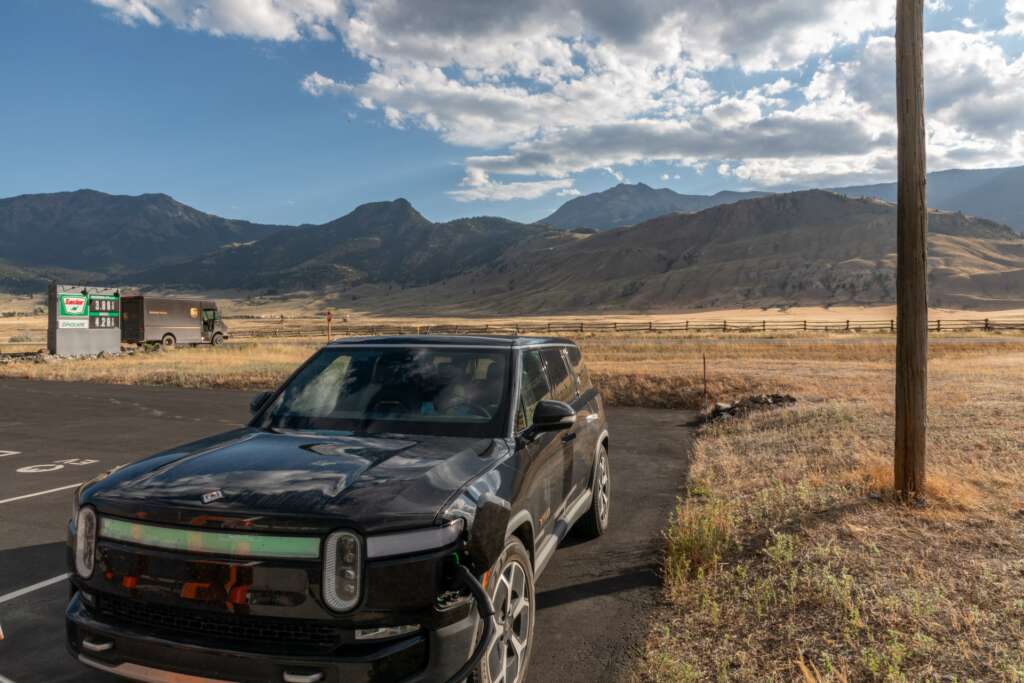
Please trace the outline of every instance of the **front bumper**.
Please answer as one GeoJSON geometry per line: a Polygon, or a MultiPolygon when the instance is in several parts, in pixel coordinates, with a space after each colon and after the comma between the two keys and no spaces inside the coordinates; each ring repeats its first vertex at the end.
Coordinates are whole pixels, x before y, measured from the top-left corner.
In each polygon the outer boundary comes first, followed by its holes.
{"type": "Polygon", "coordinates": [[[84,664],[136,680],[164,683],[219,683],[223,681],[309,683],[346,683],[390,681],[416,682],[447,681],[472,654],[478,620],[475,613],[448,625],[395,640],[363,645],[328,656],[269,654],[233,649],[231,644],[210,637],[201,642],[166,638],[156,630],[120,624],[95,614],[83,604],[80,593],[75,592],[66,611],[67,642],[71,654],[84,664]]]}

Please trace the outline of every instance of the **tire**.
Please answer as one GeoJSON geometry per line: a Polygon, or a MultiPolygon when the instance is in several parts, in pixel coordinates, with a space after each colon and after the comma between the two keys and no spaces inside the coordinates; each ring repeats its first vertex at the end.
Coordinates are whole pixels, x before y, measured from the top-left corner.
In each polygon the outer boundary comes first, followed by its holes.
{"type": "Polygon", "coordinates": [[[173,335],[168,333],[163,336],[161,340],[161,346],[165,349],[171,349],[175,348],[176,344],[176,339],[173,335]]]}
{"type": "Polygon", "coordinates": [[[532,649],[536,609],[533,571],[530,557],[524,545],[518,538],[512,537],[507,543],[499,559],[490,572],[487,588],[493,600],[496,613],[497,630],[472,679],[480,683],[521,683],[525,681],[532,649]]]}
{"type": "Polygon", "coordinates": [[[599,449],[595,467],[594,482],[592,488],[593,495],[590,509],[579,521],[576,526],[579,535],[589,539],[595,539],[603,535],[607,530],[609,521],[611,488],[610,465],[607,449],[603,444],[599,449]]]}
{"type": "Polygon", "coordinates": [[[216,347],[222,345],[224,341],[224,337],[220,332],[214,334],[211,340],[211,344],[216,347]]]}

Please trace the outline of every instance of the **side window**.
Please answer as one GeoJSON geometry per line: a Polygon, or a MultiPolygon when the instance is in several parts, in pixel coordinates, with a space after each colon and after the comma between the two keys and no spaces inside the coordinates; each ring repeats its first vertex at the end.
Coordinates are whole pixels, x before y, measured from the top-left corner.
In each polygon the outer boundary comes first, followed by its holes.
{"type": "Polygon", "coordinates": [[[575,397],[575,387],[564,360],[560,348],[548,348],[542,350],[540,354],[543,361],[551,388],[551,397],[555,400],[571,403],[575,397]]]}
{"type": "Polygon", "coordinates": [[[592,388],[592,384],[589,372],[583,362],[582,355],[578,347],[570,346],[568,349],[568,356],[571,367],[577,383],[577,390],[580,395],[584,394],[592,388]]]}
{"type": "Polygon", "coordinates": [[[532,422],[534,408],[540,401],[550,397],[550,388],[545,374],[541,357],[537,351],[525,351],[522,357],[520,400],[517,412],[516,430],[520,431],[530,426],[532,422]]]}

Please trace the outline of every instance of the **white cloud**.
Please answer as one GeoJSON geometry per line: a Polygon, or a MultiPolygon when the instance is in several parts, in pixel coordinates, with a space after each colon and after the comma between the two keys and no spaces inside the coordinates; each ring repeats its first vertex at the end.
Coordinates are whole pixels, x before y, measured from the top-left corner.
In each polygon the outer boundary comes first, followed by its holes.
{"type": "MultiPolygon", "coordinates": [[[[890,179],[894,173],[893,0],[645,0],[624,10],[618,0],[93,0],[129,23],[168,24],[189,30],[275,40],[340,38],[349,52],[366,63],[369,76],[357,82],[340,82],[315,71],[302,78],[301,87],[312,96],[345,95],[393,127],[430,130],[445,142],[474,150],[465,160],[465,180],[448,194],[460,201],[526,198],[574,191],[572,175],[602,168],[623,182],[623,167],[654,161],[735,176],[753,185],[836,183],[848,179],[890,179]]],[[[1024,57],[1009,57],[998,34],[982,32],[964,19],[964,30],[927,34],[927,83],[930,167],[986,165],[1024,161],[1024,57]]],[[[1004,35],[1024,35],[1024,0],[1006,0],[1004,35]]],[[[965,5],[968,0],[926,0],[930,12],[944,12],[965,5]]]]}
{"type": "Polygon", "coordinates": [[[620,172],[609,166],[602,168],[618,182],[622,183],[626,182],[626,177],[620,172]]]}
{"type": "Polygon", "coordinates": [[[131,23],[141,21],[156,26],[164,19],[179,28],[196,31],[204,31],[218,36],[232,35],[277,41],[290,41],[306,37],[323,40],[333,37],[331,26],[344,16],[344,0],[92,0],[97,4],[107,8],[124,21],[131,23]]]}
{"type": "MultiPolygon", "coordinates": [[[[925,72],[929,167],[934,170],[956,167],[1010,165],[1024,162],[1024,149],[1019,145],[1024,127],[1024,57],[1013,59],[987,34],[956,31],[926,33],[925,44],[925,72]]],[[[840,64],[827,63],[820,68],[808,89],[808,95],[824,107],[856,108],[860,121],[876,130],[894,130],[895,92],[895,41],[885,35],[869,41],[859,59],[840,64]]],[[[884,156],[869,156],[858,162],[862,173],[870,173],[863,161],[873,159],[879,171],[888,171],[894,162],[894,150],[889,149],[884,156]]]]}
{"type": "Polygon", "coordinates": [[[303,90],[312,95],[318,97],[325,94],[333,94],[351,91],[351,86],[347,84],[338,82],[326,76],[314,71],[303,78],[300,84],[303,90]]]}
{"type": "Polygon", "coordinates": [[[1003,32],[1008,35],[1024,35],[1024,0],[1006,0],[1005,13],[1005,18],[1007,25],[1003,32]]]}
{"type": "Polygon", "coordinates": [[[535,199],[556,190],[566,193],[579,193],[573,187],[572,181],[568,179],[560,179],[537,181],[507,182],[498,182],[491,179],[486,172],[479,169],[469,168],[461,184],[462,189],[449,191],[447,195],[460,202],[465,202],[485,200],[496,201],[506,201],[518,199],[535,199]]]}
{"type": "Polygon", "coordinates": [[[161,23],[159,16],[148,4],[146,0],[94,0],[95,3],[113,11],[115,15],[128,25],[134,25],[140,21],[155,27],[161,23]]]}

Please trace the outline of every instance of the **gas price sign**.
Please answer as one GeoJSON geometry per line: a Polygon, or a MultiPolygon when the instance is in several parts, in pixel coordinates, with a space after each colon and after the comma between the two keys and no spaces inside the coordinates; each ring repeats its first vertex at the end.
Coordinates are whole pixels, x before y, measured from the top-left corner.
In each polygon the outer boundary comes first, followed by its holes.
{"type": "Polygon", "coordinates": [[[49,312],[48,349],[51,354],[66,356],[95,355],[101,352],[116,353],[120,350],[121,337],[120,330],[120,292],[116,288],[58,284],[51,283],[48,298],[49,312]]]}
{"type": "Polygon", "coordinates": [[[119,295],[102,295],[92,294],[88,298],[89,329],[119,329],[119,295]]]}

